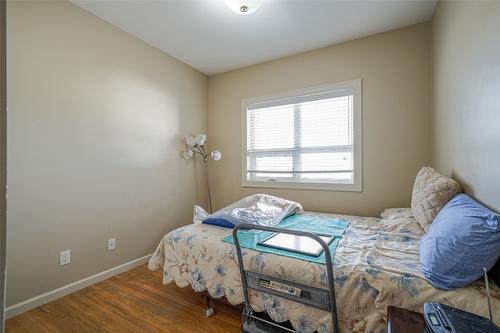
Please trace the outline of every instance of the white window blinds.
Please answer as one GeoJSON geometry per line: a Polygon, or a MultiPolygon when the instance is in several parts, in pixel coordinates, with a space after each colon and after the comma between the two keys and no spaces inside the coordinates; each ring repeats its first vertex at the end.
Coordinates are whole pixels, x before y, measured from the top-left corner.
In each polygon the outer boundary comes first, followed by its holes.
{"type": "Polygon", "coordinates": [[[252,103],[247,105],[246,112],[246,180],[260,182],[326,183],[333,184],[354,184],[355,178],[354,123],[354,89],[340,89],[252,103]]]}

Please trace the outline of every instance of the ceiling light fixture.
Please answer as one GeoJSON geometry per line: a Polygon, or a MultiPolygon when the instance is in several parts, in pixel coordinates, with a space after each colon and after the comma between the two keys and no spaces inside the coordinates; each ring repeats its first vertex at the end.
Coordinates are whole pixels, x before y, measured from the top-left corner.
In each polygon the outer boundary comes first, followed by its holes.
{"type": "Polygon", "coordinates": [[[263,1],[264,0],[225,0],[228,7],[233,11],[239,14],[245,15],[250,14],[256,11],[261,5],[263,1]]]}

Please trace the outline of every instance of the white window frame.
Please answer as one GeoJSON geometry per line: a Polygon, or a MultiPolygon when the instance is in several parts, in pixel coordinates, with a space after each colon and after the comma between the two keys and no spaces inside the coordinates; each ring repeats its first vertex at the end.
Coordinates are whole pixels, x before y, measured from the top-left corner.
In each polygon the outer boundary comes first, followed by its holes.
{"type": "Polygon", "coordinates": [[[362,96],[361,79],[354,79],[315,87],[280,93],[247,99],[242,100],[241,123],[242,121],[242,153],[241,157],[242,169],[241,181],[242,187],[284,188],[295,189],[304,189],[325,190],[362,192],[362,186],[362,96]],[[353,183],[351,184],[320,182],[289,181],[281,180],[270,181],[265,179],[261,180],[247,180],[247,114],[249,106],[260,103],[267,103],[281,99],[298,97],[311,94],[330,93],[344,89],[349,89],[353,91],[353,183]]]}

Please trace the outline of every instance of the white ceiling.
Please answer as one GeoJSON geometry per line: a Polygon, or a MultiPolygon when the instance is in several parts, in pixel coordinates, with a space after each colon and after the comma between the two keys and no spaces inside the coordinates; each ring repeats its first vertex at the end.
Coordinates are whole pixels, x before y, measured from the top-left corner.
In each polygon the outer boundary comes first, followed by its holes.
{"type": "Polygon", "coordinates": [[[429,20],[434,12],[436,0],[369,0],[365,1],[303,0],[265,0],[260,9],[254,13],[247,15],[240,15],[233,12],[227,7],[224,0],[113,0],[72,0],[73,3],[137,37],[208,75],[214,74],[346,41],[429,20]]]}

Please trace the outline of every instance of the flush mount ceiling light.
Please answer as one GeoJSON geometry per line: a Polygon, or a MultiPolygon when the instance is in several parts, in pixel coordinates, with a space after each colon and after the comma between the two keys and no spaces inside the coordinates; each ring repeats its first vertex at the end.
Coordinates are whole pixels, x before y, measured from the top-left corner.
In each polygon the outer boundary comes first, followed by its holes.
{"type": "Polygon", "coordinates": [[[248,14],[255,12],[261,5],[263,1],[264,0],[225,0],[228,7],[233,11],[239,14],[247,15],[248,14]]]}

